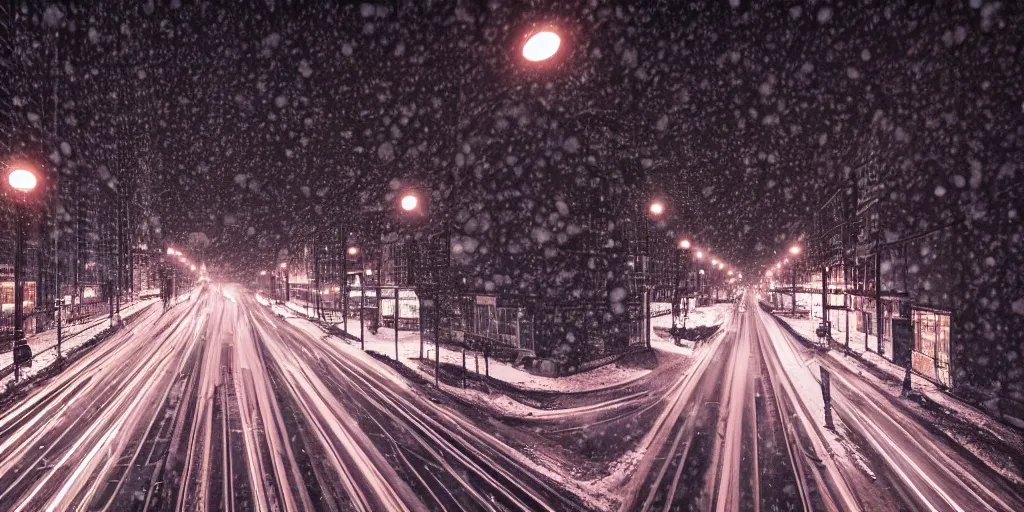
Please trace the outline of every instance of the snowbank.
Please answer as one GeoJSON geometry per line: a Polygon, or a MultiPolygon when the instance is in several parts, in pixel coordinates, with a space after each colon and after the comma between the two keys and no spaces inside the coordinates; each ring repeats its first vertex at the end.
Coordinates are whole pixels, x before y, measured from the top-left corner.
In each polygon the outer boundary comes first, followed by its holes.
{"type": "MultiPolygon", "coordinates": [[[[504,382],[525,392],[541,391],[569,393],[600,390],[634,381],[651,373],[650,369],[608,364],[589,371],[558,378],[540,376],[529,373],[506,362],[492,359],[486,364],[482,352],[465,350],[465,367],[469,373],[482,375],[489,372],[490,377],[504,382]]],[[[430,382],[434,382],[433,367],[436,345],[428,340],[422,344],[422,357],[419,331],[398,330],[397,358],[400,363],[416,372],[430,382]]],[[[499,414],[514,416],[532,415],[540,411],[497,392],[488,393],[478,390],[447,386],[445,390],[469,402],[487,406],[499,414]]],[[[396,354],[395,329],[380,326],[376,334],[370,333],[367,322],[361,332],[365,349],[394,359],[396,354]]],[[[280,304],[270,304],[264,297],[256,296],[260,303],[271,307],[274,313],[285,318],[296,318],[316,321],[313,317],[307,316],[305,307],[294,303],[280,304]]],[[[334,323],[333,327],[349,335],[342,341],[358,347],[360,343],[360,324],[358,319],[349,319],[346,331],[344,322],[334,323]]],[[[440,346],[440,363],[459,367],[463,367],[463,350],[440,346]]],[[[324,337],[325,333],[319,322],[304,321],[292,323],[314,337],[324,337]]]]}
{"type": "MultiPolygon", "coordinates": [[[[732,303],[718,303],[712,305],[690,309],[684,322],[687,329],[703,329],[717,327],[725,323],[736,304],[732,303]]],[[[674,341],[671,337],[669,331],[672,326],[672,315],[665,315],[651,319],[652,331],[651,341],[666,342],[674,347],[674,341]]],[[[693,343],[683,339],[684,344],[683,349],[692,349],[693,343]]],[[[659,346],[656,348],[663,348],[669,351],[677,352],[672,348],[659,346]]],[[[684,323],[680,322],[677,326],[681,327],[684,323]]],[[[688,354],[693,352],[688,352],[683,352],[688,354]]]]}
{"type": "MultiPolygon", "coordinates": [[[[26,341],[32,350],[33,356],[31,367],[21,369],[21,379],[27,379],[43,371],[55,362],[57,358],[57,332],[55,328],[43,332],[26,336],[26,341]]],[[[100,315],[83,325],[79,324],[63,330],[63,337],[61,345],[62,354],[66,354],[71,351],[90,342],[110,327],[110,318],[106,315],[100,315]]],[[[0,374],[5,375],[0,381],[0,391],[6,390],[8,385],[13,383],[13,374],[11,367],[13,363],[13,352],[9,351],[0,355],[0,374]]],[[[127,318],[159,301],[159,299],[150,298],[121,306],[121,319],[127,318]]]]}
{"type": "MultiPolygon", "coordinates": [[[[1018,485],[1024,485],[1024,481],[1019,470],[1007,458],[1003,448],[991,445],[986,439],[994,440],[1013,448],[1019,453],[1024,452],[1024,436],[1019,432],[1001,423],[993,417],[945,392],[932,382],[915,375],[912,379],[912,389],[937,407],[923,407],[913,400],[901,400],[902,404],[919,415],[933,419],[933,425],[995,470],[1018,485]]],[[[835,363],[845,366],[894,399],[900,398],[905,370],[874,352],[865,349],[864,333],[851,332],[850,353],[855,357],[845,357],[841,351],[832,350],[822,356],[835,363]]],[[[777,320],[789,326],[805,340],[816,341],[818,320],[796,319],[775,316],[777,320]]],[[[833,328],[832,337],[843,345],[845,341],[845,334],[833,328]]],[[[878,347],[874,336],[870,336],[869,346],[878,347]]]]}

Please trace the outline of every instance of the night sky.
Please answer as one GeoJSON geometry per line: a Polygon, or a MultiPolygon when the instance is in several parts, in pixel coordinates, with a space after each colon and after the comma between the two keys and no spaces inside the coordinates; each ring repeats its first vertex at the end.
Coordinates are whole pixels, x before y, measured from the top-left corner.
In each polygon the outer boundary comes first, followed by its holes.
{"type": "MultiPolygon", "coordinates": [[[[61,138],[70,142],[79,164],[125,172],[147,171],[153,178],[156,221],[171,241],[200,230],[214,239],[209,257],[249,269],[264,264],[311,226],[337,219],[338,212],[386,203],[396,180],[416,180],[438,190],[451,172],[472,183],[464,210],[484,213],[506,188],[522,189],[535,171],[549,190],[578,186],[582,166],[646,174],[653,191],[674,204],[672,226],[736,265],[769,264],[777,252],[810,231],[815,206],[858,167],[870,164],[901,194],[915,189],[922,218],[944,210],[967,210],[1006,187],[1019,186],[1022,127],[1020,28],[1024,23],[1020,5],[1013,2],[729,2],[593,2],[398,2],[387,4],[282,3],[148,2],[141,7],[109,1],[96,8],[50,3],[27,6],[15,28],[20,41],[18,57],[35,76],[16,88],[26,114],[38,108],[46,126],[48,98],[57,82],[61,138]],[[568,51],[557,62],[530,67],[518,55],[517,46],[531,29],[554,26],[565,36],[568,51]],[[119,161],[111,161],[109,147],[118,147],[119,161]]],[[[534,197],[540,205],[550,198],[545,190],[534,197]]]]}

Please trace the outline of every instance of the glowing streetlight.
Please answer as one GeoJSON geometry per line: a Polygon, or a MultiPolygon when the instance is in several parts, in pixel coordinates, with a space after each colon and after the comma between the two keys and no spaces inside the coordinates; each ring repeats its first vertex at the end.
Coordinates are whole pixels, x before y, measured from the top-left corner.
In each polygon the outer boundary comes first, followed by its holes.
{"type": "Polygon", "coordinates": [[[719,270],[723,270],[724,268],[724,263],[719,262],[718,266],[719,270]]]}
{"type": "Polygon", "coordinates": [[[696,257],[697,259],[701,259],[705,256],[704,255],[702,251],[697,251],[696,253],[696,257]]]}
{"type": "Polygon", "coordinates": [[[523,57],[527,60],[533,62],[538,62],[546,60],[554,56],[560,47],[561,39],[555,32],[549,31],[542,31],[534,34],[529,38],[523,46],[522,51],[523,57]]]}
{"type": "Polygon", "coordinates": [[[167,251],[167,255],[174,255],[175,252],[173,248],[168,248],[167,251]]]}
{"type": "Polygon", "coordinates": [[[286,269],[288,265],[287,264],[286,262],[283,262],[279,265],[281,269],[286,269]]]}
{"type": "Polygon", "coordinates": [[[195,272],[197,269],[198,268],[194,265],[191,265],[190,267],[191,271],[195,272]]]}
{"type": "Polygon", "coordinates": [[[795,245],[791,247],[790,247],[789,251],[793,256],[800,254],[801,250],[800,246],[795,245]]]}
{"type": "Polygon", "coordinates": [[[354,246],[352,246],[347,249],[347,254],[351,256],[356,256],[359,252],[359,248],[354,246]]]}
{"type": "Polygon", "coordinates": [[[731,276],[733,275],[733,271],[731,270],[727,272],[727,275],[731,276]]]}
{"type": "Polygon", "coordinates": [[[15,169],[8,175],[8,180],[11,187],[20,192],[30,192],[37,186],[38,180],[34,173],[26,169],[15,169]]]}
{"type": "Polygon", "coordinates": [[[407,194],[401,198],[400,204],[401,208],[406,211],[411,211],[417,208],[418,204],[418,199],[415,195],[411,194],[407,194]]]}
{"type": "Polygon", "coordinates": [[[686,250],[690,249],[691,245],[691,241],[685,239],[680,242],[680,248],[686,250]]]}
{"type": "Polygon", "coordinates": [[[665,207],[663,203],[659,201],[653,201],[649,206],[649,211],[651,215],[655,216],[659,216],[663,214],[665,210],[665,207]]]}
{"type": "Polygon", "coordinates": [[[268,273],[267,272],[266,270],[262,270],[261,272],[260,270],[260,275],[263,276],[264,276],[268,273]]]}
{"type": "Polygon", "coordinates": [[[717,259],[712,259],[711,262],[712,266],[717,266],[718,264],[718,263],[717,259]]]}

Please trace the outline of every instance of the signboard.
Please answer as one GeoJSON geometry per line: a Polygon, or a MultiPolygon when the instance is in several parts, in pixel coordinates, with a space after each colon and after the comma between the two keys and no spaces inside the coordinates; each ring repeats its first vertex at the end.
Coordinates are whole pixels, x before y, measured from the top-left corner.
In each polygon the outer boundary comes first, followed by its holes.
{"type": "Polygon", "coordinates": [[[492,306],[496,306],[496,296],[476,296],[476,305],[492,306]]]}

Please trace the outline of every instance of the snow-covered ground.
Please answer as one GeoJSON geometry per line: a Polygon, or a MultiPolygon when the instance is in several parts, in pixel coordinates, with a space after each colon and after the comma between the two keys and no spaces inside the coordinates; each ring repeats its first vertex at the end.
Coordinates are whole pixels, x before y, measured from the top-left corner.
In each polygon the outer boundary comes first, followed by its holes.
{"type": "MultiPolygon", "coordinates": [[[[685,321],[685,325],[687,329],[714,327],[724,324],[735,307],[735,303],[718,303],[689,310],[685,321]]],[[[693,342],[688,340],[682,340],[682,346],[676,346],[673,339],[669,335],[669,331],[672,325],[672,315],[663,315],[651,319],[652,331],[651,342],[667,342],[663,344],[654,344],[654,348],[666,351],[692,354],[693,342]]],[[[679,323],[680,328],[683,323],[679,323]]]]}
{"type": "MultiPolygon", "coordinates": [[[[26,336],[26,341],[31,348],[33,356],[32,365],[21,369],[21,379],[28,379],[53,364],[57,358],[57,332],[55,328],[43,332],[26,336]]],[[[65,354],[89,342],[111,326],[109,316],[101,315],[82,324],[74,325],[63,329],[62,335],[61,352],[65,354]]],[[[150,298],[127,304],[121,305],[121,316],[124,320],[160,300],[150,298]]],[[[0,367],[5,373],[13,363],[13,351],[8,351],[0,355],[0,367]]],[[[6,390],[9,384],[13,384],[13,372],[0,379],[0,390],[6,390]]]]}
{"type": "MultiPolygon", "coordinates": [[[[600,390],[625,384],[648,375],[652,370],[610,363],[585,372],[557,378],[535,375],[506,362],[491,359],[486,366],[482,352],[465,350],[465,363],[468,372],[484,375],[489,365],[489,376],[525,391],[565,392],[569,393],[600,390]]],[[[424,341],[422,352],[424,361],[420,360],[421,349],[419,331],[398,330],[398,361],[430,381],[434,380],[433,374],[424,370],[421,364],[431,368],[435,357],[436,346],[430,341],[424,341]]],[[[446,390],[467,400],[491,407],[501,414],[516,416],[534,414],[539,411],[503,395],[458,387],[451,388],[446,390]]],[[[394,359],[396,354],[395,329],[380,327],[375,335],[364,326],[362,334],[366,350],[375,352],[394,359]]],[[[261,304],[270,306],[275,314],[287,318],[306,317],[306,307],[294,303],[274,304],[258,294],[256,300],[261,304]]],[[[461,367],[463,363],[463,350],[441,346],[440,363],[461,367]]],[[[360,337],[360,325],[358,319],[349,319],[346,330],[351,338],[342,341],[358,346],[360,337]]],[[[311,322],[295,324],[317,338],[325,335],[321,328],[311,322]]],[[[340,331],[345,327],[342,321],[334,324],[340,331]]]]}
{"type": "Polygon", "coordinates": [[[330,336],[311,337],[294,327],[313,324],[299,317],[282,321],[231,286],[213,286],[193,300],[166,311],[150,306],[139,318],[69,364],[67,369],[29,389],[21,400],[0,414],[0,510],[125,510],[145,507],[145,503],[177,503],[177,509],[386,510],[597,510],[568,478],[537,465],[514,447],[524,445],[545,452],[543,439],[496,423],[480,428],[452,409],[453,400],[427,386],[414,385],[351,344],[330,336]],[[166,460],[181,461],[180,467],[164,471],[166,460]]]}
{"type": "MultiPolygon", "coordinates": [[[[901,401],[907,408],[934,420],[934,425],[991,467],[1019,485],[1024,486],[1024,478],[1020,475],[1023,468],[1015,467],[1002,446],[992,446],[983,439],[996,439],[1012,448],[1018,453],[1024,453],[1024,437],[1020,432],[1001,423],[991,416],[945,392],[932,382],[915,375],[912,378],[912,389],[943,410],[937,413],[932,409],[922,407],[916,402],[909,400],[901,401]],[[975,432],[965,432],[961,425],[970,425],[975,432]],[[960,419],[952,424],[949,419],[960,419]]],[[[841,350],[830,350],[824,357],[855,372],[893,399],[901,397],[905,369],[869,350],[864,350],[863,333],[851,333],[850,351],[858,357],[845,357],[841,350]],[[881,378],[866,367],[864,361],[887,378],[881,378]],[[852,342],[855,334],[861,342],[857,343],[852,342]]],[[[817,341],[817,320],[775,317],[785,323],[806,340],[817,341]]],[[[833,328],[833,339],[844,340],[842,333],[833,328]]]]}

